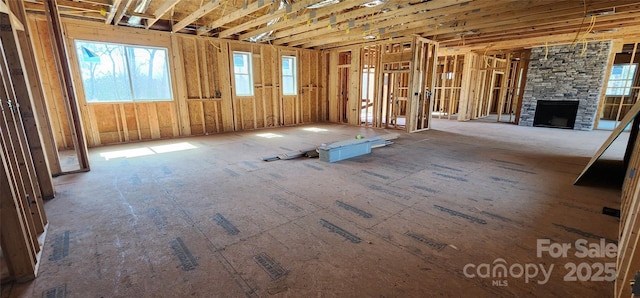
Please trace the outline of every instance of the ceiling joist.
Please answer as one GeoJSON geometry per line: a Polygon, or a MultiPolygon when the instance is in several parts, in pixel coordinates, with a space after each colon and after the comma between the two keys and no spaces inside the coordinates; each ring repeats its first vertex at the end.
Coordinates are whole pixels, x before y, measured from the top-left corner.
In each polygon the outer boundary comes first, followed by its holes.
{"type": "Polygon", "coordinates": [[[111,7],[110,11],[108,12],[105,20],[105,24],[111,24],[111,23],[115,17],[116,14],[118,10],[120,3],[121,5],[122,0],[114,0],[111,7]]]}
{"type": "Polygon", "coordinates": [[[172,32],[177,32],[181,30],[199,19],[203,16],[207,14],[226,3],[226,0],[212,0],[205,4],[195,11],[189,15],[173,26],[172,32]]]}
{"type": "Polygon", "coordinates": [[[125,0],[124,4],[118,11],[114,19],[114,25],[118,25],[124,16],[127,12],[130,6],[134,0],[125,0]]]}
{"type": "MultiPolygon", "coordinates": [[[[269,33],[268,37],[259,41],[278,45],[302,48],[328,49],[417,35],[438,41],[442,47],[481,48],[504,46],[525,46],[534,43],[572,42],[566,36],[584,40],[616,38],[623,36],[620,32],[636,32],[640,25],[640,2],[625,0],[434,0],[427,1],[413,0],[338,0],[334,2],[319,0],[291,0],[287,7],[280,9],[281,0],[153,0],[142,6],[140,0],[57,0],[61,16],[104,22],[108,24],[134,26],[144,25],[147,29],[162,30],[237,40],[251,40],[269,33]],[[125,16],[135,18],[136,22],[120,22],[125,16]],[[160,21],[163,25],[155,26],[160,21]]],[[[27,11],[43,11],[43,0],[27,0],[24,5],[27,11]]]]}
{"type": "Polygon", "coordinates": [[[305,9],[309,6],[319,2],[319,0],[303,0],[294,3],[289,10],[291,12],[287,12],[287,10],[277,10],[272,13],[264,15],[253,20],[240,24],[239,25],[228,29],[221,32],[218,36],[222,38],[228,37],[232,35],[254,27],[259,26],[266,24],[271,20],[283,17],[287,13],[295,13],[303,9],[305,9]]]}
{"type": "Polygon", "coordinates": [[[220,18],[214,21],[207,26],[203,26],[198,29],[197,33],[200,35],[208,33],[210,31],[228,23],[232,22],[245,16],[253,13],[268,6],[273,5],[276,10],[277,6],[276,2],[268,1],[256,1],[249,5],[245,8],[238,9],[231,13],[227,14],[220,18]]]}
{"type": "MultiPolygon", "coordinates": [[[[318,19],[322,18],[331,14],[335,11],[340,11],[350,9],[361,5],[370,1],[371,0],[360,0],[358,1],[348,1],[342,2],[336,5],[331,6],[317,9],[314,9],[308,13],[308,17],[304,20],[301,21],[305,22],[310,21],[314,19],[318,19]],[[312,19],[311,15],[315,15],[312,19]]],[[[263,27],[244,34],[239,35],[238,38],[240,40],[246,40],[252,37],[271,31],[289,27],[294,25],[300,23],[302,18],[298,18],[295,14],[291,13],[293,16],[269,26],[263,26],[263,27]]],[[[359,12],[360,16],[363,12],[359,12]]]]}
{"type": "Polygon", "coordinates": [[[153,13],[153,18],[151,18],[147,19],[146,29],[147,28],[148,29],[156,23],[163,16],[178,4],[181,0],[165,0],[153,13]]]}

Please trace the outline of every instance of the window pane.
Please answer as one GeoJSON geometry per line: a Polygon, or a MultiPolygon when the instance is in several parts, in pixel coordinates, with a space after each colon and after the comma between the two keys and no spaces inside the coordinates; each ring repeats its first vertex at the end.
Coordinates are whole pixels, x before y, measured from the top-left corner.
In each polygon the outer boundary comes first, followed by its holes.
{"type": "Polygon", "coordinates": [[[282,61],[282,72],[284,76],[292,76],[293,74],[292,67],[292,63],[291,58],[284,57],[282,61]]]}
{"type": "Polygon", "coordinates": [[[253,96],[252,66],[251,65],[251,54],[243,52],[234,52],[233,55],[234,70],[235,88],[235,92],[237,96],[253,96]]]}
{"type": "Polygon", "coordinates": [[[128,54],[130,71],[134,100],[172,100],[167,61],[167,51],[164,49],[136,47],[128,47],[128,54]]]}
{"type": "Polygon", "coordinates": [[[293,77],[283,77],[283,93],[288,95],[292,95],[291,94],[295,95],[295,88],[293,80],[293,77]]]}
{"type": "Polygon", "coordinates": [[[166,49],[123,45],[97,42],[81,41],[75,41],[86,102],[102,102],[148,100],[172,100],[172,95],[169,70],[168,69],[168,53],[166,49]]]}
{"type": "Polygon", "coordinates": [[[606,93],[607,96],[629,96],[631,91],[630,87],[632,86],[635,75],[637,64],[620,64],[618,65],[614,65],[611,72],[607,86],[606,93]]]}
{"type": "Polygon", "coordinates": [[[248,75],[237,74],[235,75],[236,89],[236,95],[241,96],[251,96],[252,94],[252,90],[250,87],[250,81],[248,75]]]}
{"type": "Polygon", "coordinates": [[[126,63],[125,59],[124,46],[104,43],[76,41],[76,48],[85,96],[87,102],[129,101],[132,99],[128,76],[126,70],[126,63]]]}
{"type": "Polygon", "coordinates": [[[282,91],[284,95],[297,95],[297,78],[296,71],[297,73],[296,64],[296,57],[286,56],[282,56],[282,91]]]}
{"type": "Polygon", "coordinates": [[[243,53],[234,53],[234,72],[240,74],[248,74],[248,55],[247,55],[243,53]]]}

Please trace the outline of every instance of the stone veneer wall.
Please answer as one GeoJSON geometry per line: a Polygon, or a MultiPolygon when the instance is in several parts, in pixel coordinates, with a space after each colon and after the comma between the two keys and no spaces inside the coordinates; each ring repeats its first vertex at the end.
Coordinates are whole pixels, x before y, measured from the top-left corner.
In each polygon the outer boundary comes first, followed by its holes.
{"type": "Polygon", "coordinates": [[[537,100],[580,100],[574,128],[580,130],[592,130],[598,107],[599,98],[605,76],[609,54],[610,41],[588,43],[586,53],[582,54],[584,44],[555,46],[548,47],[548,55],[545,61],[545,47],[533,48],[531,54],[519,125],[528,126],[533,126],[537,100]]]}

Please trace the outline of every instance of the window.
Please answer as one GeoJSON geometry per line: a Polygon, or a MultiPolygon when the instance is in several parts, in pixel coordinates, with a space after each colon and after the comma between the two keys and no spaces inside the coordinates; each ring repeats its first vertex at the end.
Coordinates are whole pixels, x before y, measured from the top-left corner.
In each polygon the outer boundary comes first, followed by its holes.
{"type": "Polygon", "coordinates": [[[297,95],[297,80],[296,57],[290,56],[282,56],[282,85],[283,95],[297,95]]]}
{"type": "Polygon", "coordinates": [[[75,42],[86,102],[119,102],[142,101],[169,101],[173,99],[168,68],[168,52],[166,48],[135,46],[98,42],[83,41],[79,40],[75,42]]]}
{"type": "Polygon", "coordinates": [[[626,96],[630,95],[632,87],[636,72],[637,64],[618,64],[613,66],[609,79],[606,92],[606,96],[626,96]]]}
{"type": "Polygon", "coordinates": [[[361,95],[363,100],[367,99],[372,100],[374,96],[375,76],[375,68],[368,68],[372,66],[365,65],[362,71],[361,95]]]}
{"type": "Polygon", "coordinates": [[[235,90],[236,96],[254,96],[253,86],[252,69],[251,58],[251,54],[246,52],[233,52],[234,73],[235,79],[235,90]]]}

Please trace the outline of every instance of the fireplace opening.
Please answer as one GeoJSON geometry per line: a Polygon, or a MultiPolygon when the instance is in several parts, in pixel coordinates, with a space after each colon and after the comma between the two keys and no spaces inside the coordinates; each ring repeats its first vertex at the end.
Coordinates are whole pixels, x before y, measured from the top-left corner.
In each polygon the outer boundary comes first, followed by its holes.
{"type": "Polygon", "coordinates": [[[534,118],[533,126],[572,129],[574,128],[579,102],[580,101],[562,101],[538,100],[534,118]]]}

